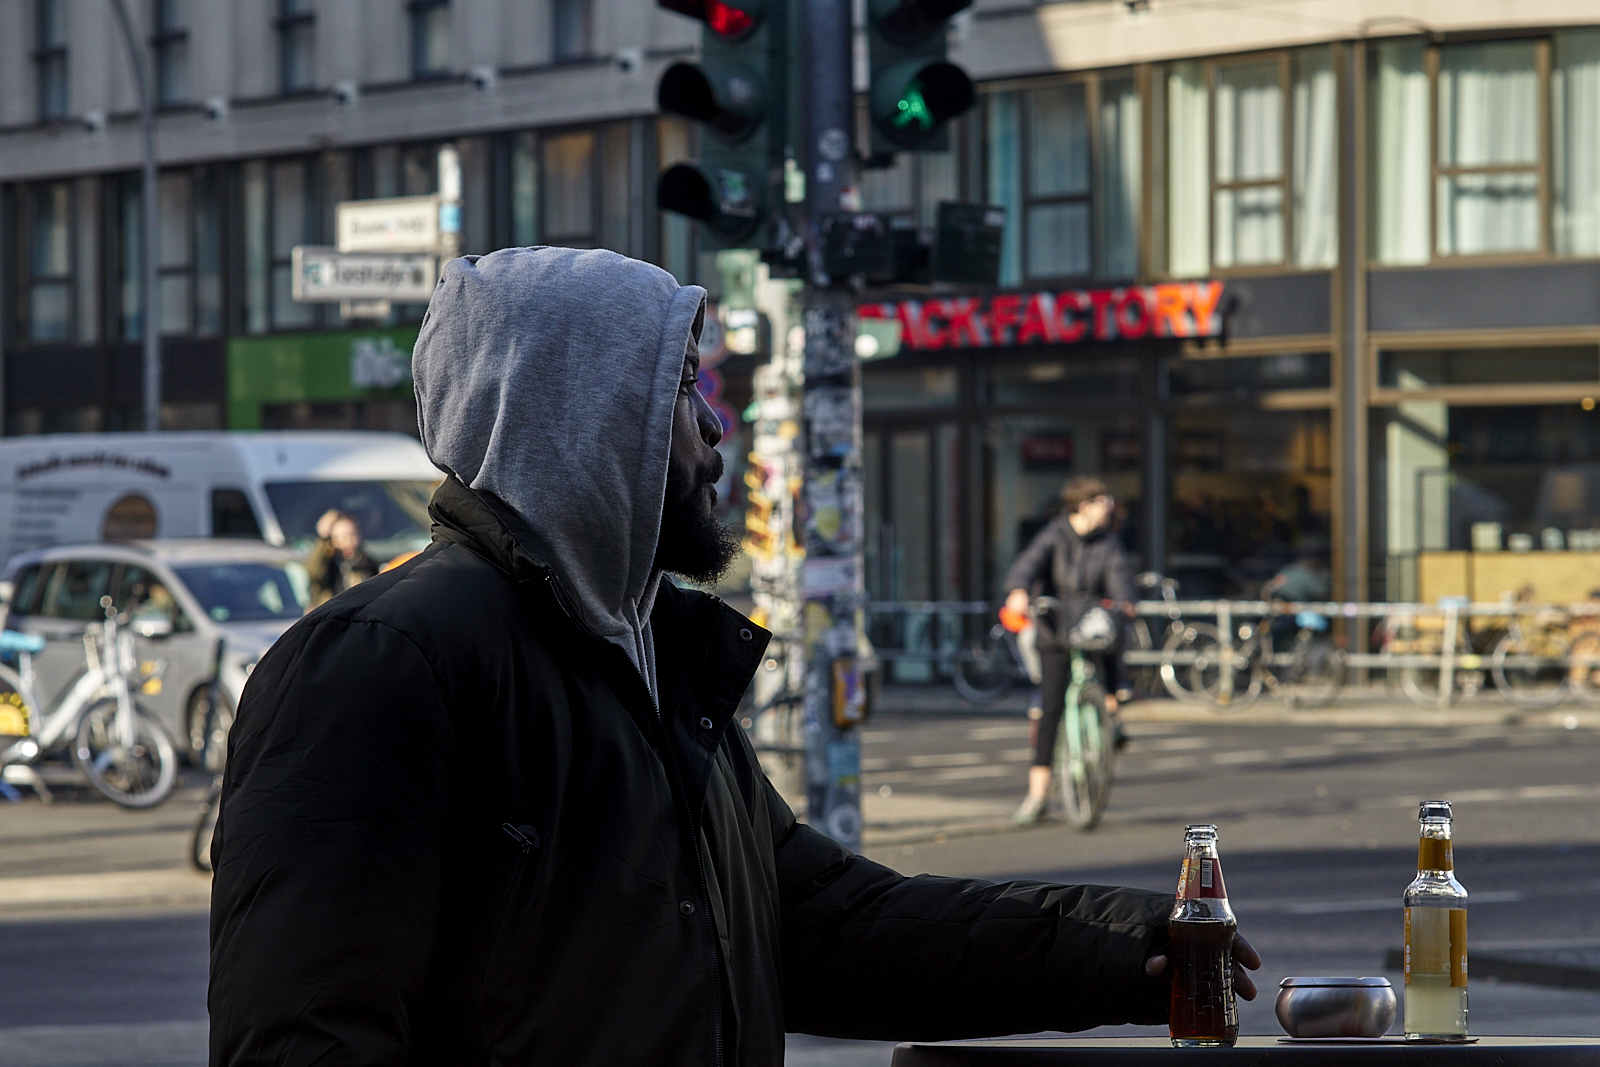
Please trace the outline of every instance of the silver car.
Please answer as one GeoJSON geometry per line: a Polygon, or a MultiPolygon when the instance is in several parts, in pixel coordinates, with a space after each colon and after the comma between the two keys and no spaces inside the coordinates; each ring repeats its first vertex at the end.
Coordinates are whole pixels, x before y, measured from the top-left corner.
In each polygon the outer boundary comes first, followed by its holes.
{"type": "Polygon", "coordinates": [[[3,578],[10,590],[6,628],[44,636],[49,643],[33,660],[39,697],[50,708],[83,668],[82,634],[87,625],[104,619],[101,598],[110,595],[118,612],[127,616],[134,630],[141,677],[136,680],[135,698],[167,728],[180,748],[196,763],[216,764],[220,736],[207,738],[207,695],[220,643],[225,651],[220,677],[229,703],[235,709],[249,670],[276,638],[306,611],[310,582],[300,553],[248,540],[198,539],[67,545],[23,553],[10,560],[3,578]]]}

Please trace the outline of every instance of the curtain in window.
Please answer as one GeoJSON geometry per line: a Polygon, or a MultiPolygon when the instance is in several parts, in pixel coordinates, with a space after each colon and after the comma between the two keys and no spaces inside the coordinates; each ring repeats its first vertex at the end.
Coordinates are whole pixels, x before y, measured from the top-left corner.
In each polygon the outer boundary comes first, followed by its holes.
{"type": "Polygon", "coordinates": [[[1079,82],[1032,91],[1029,95],[1028,190],[1029,205],[1026,218],[1027,274],[1039,278],[1087,275],[1091,270],[1090,165],[1091,158],[1085,85],[1079,82]],[[1036,201],[1070,197],[1076,199],[1043,204],[1036,201]]]}
{"type": "Polygon", "coordinates": [[[1294,265],[1305,269],[1332,267],[1338,256],[1337,228],[1336,119],[1335,84],[1330,49],[1325,46],[1299,51],[1293,59],[1292,174],[1294,265]]]}
{"type": "Polygon", "coordinates": [[[1097,207],[1100,239],[1095,272],[1102,278],[1125,279],[1138,275],[1138,234],[1137,225],[1142,176],[1141,103],[1132,78],[1105,81],[1101,91],[1098,166],[1096,176],[1095,203],[1097,207]]]}
{"type": "Polygon", "coordinates": [[[1428,206],[1430,162],[1428,137],[1429,115],[1429,90],[1422,42],[1400,41],[1377,44],[1369,72],[1369,187],[1371,200],[1369,246],[1373,261],[1384,264],[1415,264],[1429,261],[1428,206]]]}
{"type": "Polygon", "coordinates": [[[1553,232],[1554,249],[1558,255],[1600,256],[1600,31],[1587,30],[1556,34],[1551,76],[1553,232]]]}
{"type": "Polygon", "coordinates": [[[1018,97],[1016,92],[998,92],[986,96],[985,136],[986,183],[989,203],[1003,206],[1007,213],[1001,249],[999,279],[1000,285],[1017,285],[1021,279],[1021,258],[1022,196],[1020,166],[1020,122],[1018,97]]]}
{"type": "Polygon", "coordinates": [[[1283,98],[1277,60],[1222,66],[1216,72],[1215,107],[1216,118],[1215,177],[1217,184],[1253,182],[1263,183],[1218,189],[1215,194],[1214,259],[1218,267],[1278,263],[1284,260],[1283,191],[1283,98]]]}
{"type": "Polygon", "coordinates": [[[30,271],[32,281],[29,305],[30,339],[38,341],[62,341],[70,337],[71,239],[70,185],[62,181],[37,187],[33,199],[30,271]]]}
{"type": "Polygon", "coordinates": [[[1195,61],[1175,64],[1167,76],[1167,92],[1168,270],[1179,277],[1204,275],[1210,268],[1209,243],[1209,111],[1203,65],[1195,61]]]}
{"type": "Polygon", "coordinates": [[[1509,251],[1536,251],[1540,246],[1539,193],[1539,119],[1536,45],[1531,40],[1450,46],[1441,49],[1438,82],[1438,160],[1440,169],[1506,167],[1524,163],[1527,169],[1441,173],[1438,179],[1436,208],[1437,248],[1440,254],[1467,254],[1509,251]]]}

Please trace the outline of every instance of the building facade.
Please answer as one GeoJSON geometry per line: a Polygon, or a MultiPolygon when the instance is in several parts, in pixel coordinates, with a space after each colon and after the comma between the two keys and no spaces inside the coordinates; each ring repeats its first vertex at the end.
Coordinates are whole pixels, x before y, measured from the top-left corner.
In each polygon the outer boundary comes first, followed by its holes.
{"type": "MultiPolygon", "coordinates": [[[[1100,474],[1118,495],[1122,538],[1147,566],[1178,574],[1188,592],[1248,592],[1297,556],[1325,558],[1341,596],[1406,598],[1456,590],[1437,575],[1476,545],[1574,553],[1600,546],[1600,315],[1600,14],[1580,0],[1269,0],[1225,12],[1180,0],[978,1],[952,34],[952,56],[979,82],[979,106],[956,123],[950,153],[916,155],[861,177],[862,205],[928,232],[941,200],[999,204],[1007,214],[999,290],[889,290],[863,294],[863,310],[901,322],[899,353],[866,364],[869,594],[891,600],[988,598],[1070,474],[1100,474]]],[[[350,330],[332,310],[290,300],[290,249],[330,241],[333,205],[344,199],[434,192],[442,144],[462,160],[464,252],[535,242],[616,248],[716,290],[720,277],[687,223],[654,209],[654,175],[694,151],[692,130],[653,107],[660,70],[695,49],[696,25],[642,0],[129,0],[156,68],[161,186],[161,323],[166,353],[164,422],[171,427],[414,426],[407,383],[351,373],[408,351],[422,308],[398,307],[389,322],[350,330]]],[[[0,0],[0,308],[6,433],[131,427],[139,405],[139,135],[128,63],[103,0],[0,0]]]]}

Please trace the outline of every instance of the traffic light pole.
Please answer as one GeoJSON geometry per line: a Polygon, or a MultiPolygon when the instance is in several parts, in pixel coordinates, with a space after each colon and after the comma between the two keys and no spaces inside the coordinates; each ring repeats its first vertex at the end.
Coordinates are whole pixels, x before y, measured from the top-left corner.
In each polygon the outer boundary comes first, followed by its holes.
{"type": "Polygon", "coordinates": [[[856,728],[864,696],[857,655],[864,597],[863,562],[862,419],[859,362],[854,349],[854,302],[846,279],[831,279],[823,268],[821,221],[828,215],[846,209],[845,195],[855,184],[852,0],[804,0],[801,22],[803,127],[799,154],[805,170],[806,285],[803,302],[805,388],[803,405],[805,453],[803,501],[805,562],[802,572],[807,668],[805,707],[808,823],[852,849],[861,848],[860,741],[856,728]]]}

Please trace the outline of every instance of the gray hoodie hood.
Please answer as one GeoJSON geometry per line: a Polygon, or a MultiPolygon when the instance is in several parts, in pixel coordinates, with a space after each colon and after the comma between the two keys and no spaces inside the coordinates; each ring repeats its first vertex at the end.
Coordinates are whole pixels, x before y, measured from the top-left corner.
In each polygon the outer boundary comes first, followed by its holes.
{"type": "Polygon", "coordinates": [[[431,460],[469,487],[495,494],[525,522],[524,547],[553,570],[565,603],[589,629],[624,649],[655,694],[656,674],[648,620],[660,577],[653,565],[664,501],[673,412],[688,343],[700,331],[706,291],[696,286],[680,286],[666,270],[607,251],[532,246],[457,259],[446,264],[412,354],[421,439],[431,460]]]}

